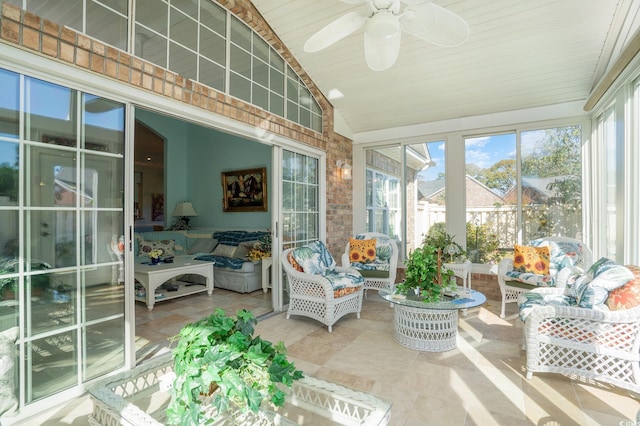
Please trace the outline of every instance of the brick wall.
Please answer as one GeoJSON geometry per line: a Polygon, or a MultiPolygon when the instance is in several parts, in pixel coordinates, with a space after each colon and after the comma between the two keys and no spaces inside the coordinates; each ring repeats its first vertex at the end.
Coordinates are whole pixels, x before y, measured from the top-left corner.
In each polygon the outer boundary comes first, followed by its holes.
{"type": "Polygon", "coordinates": [[[172,102],[185,103],[246,124],[262,128],[270,132],[325,151],[327,155],[327,239],[332,255],[339,257],[352,230],[352,181],[344,181],[337,176],[336,160],[346,161],[352,165],[352,141],[333,132],[333,108],[294,57],[251,3],[246,0],[219,0],[221,4],[249,25],[277,50],[305,83],[320,105],[323,111],[323,130],[321,134],[191,80],[182,77],[175,73],[107,45],[71,29],[52,22],[3,2],[0,17],[0,42],[34,53],[65,64],[152,92],[172,102]]]}

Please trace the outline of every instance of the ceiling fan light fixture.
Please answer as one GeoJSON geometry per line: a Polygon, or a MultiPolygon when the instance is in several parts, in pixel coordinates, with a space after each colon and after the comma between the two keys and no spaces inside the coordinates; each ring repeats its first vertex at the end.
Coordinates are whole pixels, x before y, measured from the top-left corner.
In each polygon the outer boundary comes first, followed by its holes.
{"type": "Polygon", "coordinates": [[[387,39],[393,37],[400,32],[400,23],[397,16],[388,11],[380,11],[369,19],[369,20],[366,24],[366,31],[369,36],[373,38],[380,38],[387,39]]]}

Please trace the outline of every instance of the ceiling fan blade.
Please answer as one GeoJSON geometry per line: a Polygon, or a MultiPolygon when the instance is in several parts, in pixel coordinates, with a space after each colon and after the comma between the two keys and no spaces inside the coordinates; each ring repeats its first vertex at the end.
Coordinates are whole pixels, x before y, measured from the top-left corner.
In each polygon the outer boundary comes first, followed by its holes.
{"type": "Polygon", "coordinates": [[[333,44],[354,32],[363,26],[367,19],[356,12],[350,12],[346,14],[330,23],[318,31],[309,38],[304,45],[304,51],[310,53],[319,51],[333,44]]]}
{"type": "MultiPolygon", "coordinates": [[[[369,68],[374,71],[383,71],[391,67],[396,61],[399,55],[401,36],[401,32],[399,29],[394,33],[381,34],[377,31],[368,25],[365,34],[364,45],[366,62],[369,68]]],[[[371,24],[373,20],[368,23],[371,24]]]]}
{"type": "Polygon", "coordinates": [[[465,20],[456,14],[446,9],[430,2],[415,5],[411,5],[406,8],[401,19],[401,24],[404,31],[426,41],[445,47],[451,47],[459,45],[466,41],[470,32],[469,26],[465,20]]]}

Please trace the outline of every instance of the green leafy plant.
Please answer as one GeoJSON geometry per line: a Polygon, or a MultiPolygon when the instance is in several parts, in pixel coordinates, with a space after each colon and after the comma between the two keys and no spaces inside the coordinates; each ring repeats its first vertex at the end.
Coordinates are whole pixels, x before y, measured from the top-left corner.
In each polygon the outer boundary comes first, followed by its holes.
{"type": "Polygon", "coordinates": [[[454,240],[455,236],[446,232],[446,224],[443,222],[438,222],[431,226],[429,230],[423,239],[422,243],[425,245],[431,246],[437,249],[440,249],[443,256],[449,262],[459,261],[465,258],[466,253],[462,247],[454,240]]]}
{"type": "Polygon", "coordinates": [[[253,338],[254,326],[257,322],[252,312],[245,310],[237,311],[236,318],[228,317],[222,309],[216,309],[213,315],[187,325],[172,340],[178,343],[173,350],[174,371],[176,375],[171,393],[171,401],[167,409],[167,420],[169,424],[201,424],[211,420],[207,412],[223,413],[230,409],[250,410],[256,413],[266,398],[277,407],[284,404],[285,394],[279,384],[290,387],[294,381],[303,377],[303,373],[295,369],[295,365],[287,360],[285,345],[281,342],[275,345],[257,336],[253,338]]]}
{"type": "Polygon", "coordinates": [[[441,251],[436,247],[429,245],[424,245],[421,247],[417,248],[409,254],[406,264],[405,278],[404,282],[396,285],[396,290],[402,294],[410,294],[418,287],[420,297],[426,302],[439,302],[441,294],[443,290],[443,284],[450,283],[454,272],[442,267],[441,251]]]}

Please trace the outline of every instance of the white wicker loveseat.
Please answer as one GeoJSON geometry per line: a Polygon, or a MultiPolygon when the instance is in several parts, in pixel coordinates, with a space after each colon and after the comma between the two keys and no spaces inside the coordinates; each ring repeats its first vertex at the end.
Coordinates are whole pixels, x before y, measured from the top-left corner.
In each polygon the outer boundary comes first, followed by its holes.
{"type": "Polygon", "coordinates": [[[563,288],[539,288],[528,294],[520,297],[520,303],[533,292],[541,295],[552,303],[532,307],[526,316],[524,328],[524,344],[526,352],[526,376],[529,380],[534,373],[547,372],[563,374],[567,376],[591,379],[612,384],[619,387],[640,393],[640,304],[640,268],[629,267],[635,277],[620,288],[609,293],[607,305],[632,300],[631,308],[606,311],[590,308],[557,305],[553,299],[565,297],[563,288]]]}
{"type": "Polygon", "coordinates": [[[355,313],[359,319],[362,305],[364,278],[355,270],[350,268],[338,267],[322,242],[318,241],[302,247],[284,250],[281,261],[287,277],[289,296],[289,306],[286,318],[289,319],[291,315],[300,315],[315,319],[328,326],[328,331],[332,332],[332,325],[342,317],[350,313],[355,313]]]}

